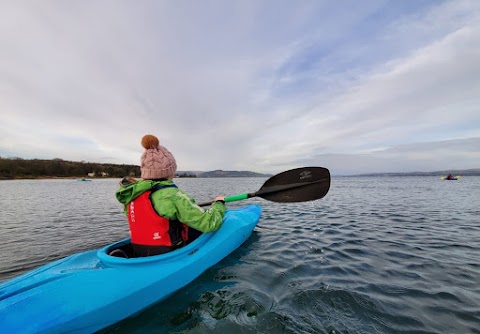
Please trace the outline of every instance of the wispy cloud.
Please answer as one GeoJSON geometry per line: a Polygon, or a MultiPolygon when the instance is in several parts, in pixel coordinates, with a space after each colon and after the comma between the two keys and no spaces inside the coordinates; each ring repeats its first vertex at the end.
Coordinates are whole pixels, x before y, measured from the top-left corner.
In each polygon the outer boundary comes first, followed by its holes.
{"type": "Polygon", "coordinates": [[[373,1],[361,2],[355,1],[340,2],[216,1],[198,2],[116,1],[22,2],[0,1],[0,144],[0,156],[13,156],[127,163],[138,163],[141,152],[140,139],[144,133],[153,133],[174,153],[181,169],[247,169],[272,172],[302,164],[323,165],[338,173],[479,167],[478,146],[480,135],[480,71],[476,63],[480,56],[480,4],[476,1],[373,1]]]}

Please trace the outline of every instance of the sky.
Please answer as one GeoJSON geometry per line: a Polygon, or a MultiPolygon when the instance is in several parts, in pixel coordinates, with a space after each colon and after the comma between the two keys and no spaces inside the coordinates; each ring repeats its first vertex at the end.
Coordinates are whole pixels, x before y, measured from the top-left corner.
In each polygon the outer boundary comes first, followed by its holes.
{"type": "Polygon", "coordinates": [[[51,159],[139,165],[143,149],[140,143],[143,134],[154,134],[175,156],[179,170],[205,171],[219,169],[275,173],[302,166],[323,166],[336,176],[366,173],[427,171],[480,168],[480,1],[476,0],[382,0],[308,0],[156,1],[94,0],[44,1],[0,0],[0,157],[18,157],[26,159],[51,159]]]}

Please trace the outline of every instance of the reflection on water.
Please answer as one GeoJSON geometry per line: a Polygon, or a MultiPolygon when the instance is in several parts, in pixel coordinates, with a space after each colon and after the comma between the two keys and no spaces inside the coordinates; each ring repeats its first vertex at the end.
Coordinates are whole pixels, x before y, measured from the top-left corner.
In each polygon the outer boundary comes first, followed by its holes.
{"type": "MultiPolygon", "coordinates": [[[[480,205],[480,177],[465,177],[457,182],[446,182],[434,177],[334,177],[329,194],[322,200],[305,203],[280,204],[254,199],[228,204],[232,209],[246,203],[260,203],[263,208],[262,219],[250,239],[232,254],[167,300],[103,331],[109,333],[179,332],[186,333],[469,333],[479,333],[480,323],[480,205]]],[[[0,280],[4,280],[52,260],[80,251],[99,247],[128,236],[128,225],[114,196],[118,180],[95,180],[91,182],[76,182],[72,180],[0,181],[0,203],[4,219],[0,234],[0,280]]],[[[218,196],[257,191],[265,179],[244,178],[240,179],[175,179],[178,185],[196,197],[200,203],[218,196]]]]}

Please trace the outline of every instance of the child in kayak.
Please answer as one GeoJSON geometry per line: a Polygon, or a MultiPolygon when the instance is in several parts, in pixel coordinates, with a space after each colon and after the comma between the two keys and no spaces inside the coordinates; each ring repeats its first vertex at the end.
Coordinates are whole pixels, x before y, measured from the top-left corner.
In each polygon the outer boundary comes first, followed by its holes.
{"type": "Polygon", "coordinates": [[[139,257],[162,254],[183,246],[192,241],[203,232],[210,232],[218,230],[221,226],[226,209],[223,197],[216,197],[209,210],[205,210],[198,206],[193,198],[185,192],[177,188],[173,181],[177,167],[176,162],[171,152],[161,145],[157,137],[150,135],[145,135],[141,142],[145,150],[141,157],[141,180],[134,182],[122,182],[120,188],[116,192],[116,199],[124,205],[124,210],[127,216],[129,224],[132,244],[135,257],[139,257]]]}

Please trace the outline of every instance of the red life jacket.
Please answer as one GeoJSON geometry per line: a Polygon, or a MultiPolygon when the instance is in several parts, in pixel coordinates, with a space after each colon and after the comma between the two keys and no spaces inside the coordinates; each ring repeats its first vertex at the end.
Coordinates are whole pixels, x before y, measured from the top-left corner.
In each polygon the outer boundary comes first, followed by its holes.
{"type": "Polygon", "coordinates": [[[132,244],[152,246],[181,246],[186,242],[188,233],[188,227],[178,221],[171,221],[166,218],[160,216],[155,210],[151,201],[150,197],[153,192],[164,187],[160,186],[144,193],[128,204],[128,218],[131,236],[131,240],[132,244]]]}

